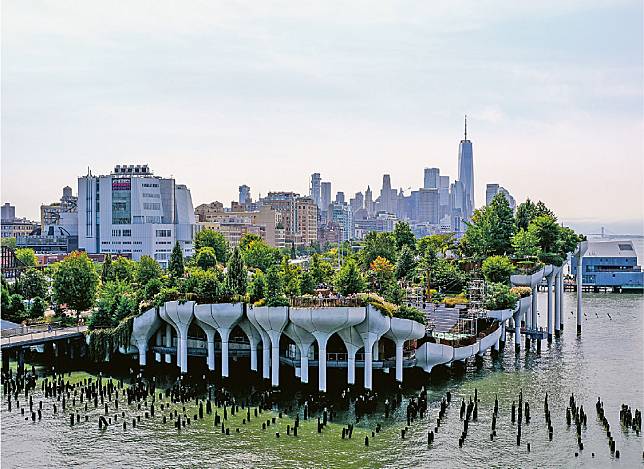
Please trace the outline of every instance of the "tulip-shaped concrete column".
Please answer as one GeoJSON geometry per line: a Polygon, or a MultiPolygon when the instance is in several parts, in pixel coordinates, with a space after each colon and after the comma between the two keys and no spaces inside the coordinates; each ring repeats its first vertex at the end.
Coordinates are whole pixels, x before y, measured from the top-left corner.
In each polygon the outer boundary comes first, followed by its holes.
{"type": "Polygon", "coordinates": [[[552,294],[554,277],[554,273],[551,273],[546,277],[547,281],[547,324],[548,342],[552,342],[553,328],[553,301],[552,294]]]}
{"type": "Polygon", "coordinates": [[[564,326],[564,281],[563,268],[561,274],[559,278],[559,292],[561,300],[559,306],[559,330],[563,332],[564,326]]]}
{"type": "Polygon", "coordinates": [[[148,342],[155,333],[162,323],[157,312],[156,308],[152,308],[134,318],[132,329],[132,340],[135,344],[139,352],[139,362],[140,366],[146,366],[146,354],[148,346],[148,342]]]}
{"type": "Polygon", "coordinates": [[[257,347],[262,338],[260,334],[252,323],[248,319],[247,317],[243,317],[239,324],[240,327],[245,334],[248,338],[250,345],[250,369],[253,371],[257,371],[258,362],[257,355],[257,347]]]}
{"type": "Polygon", "coordinates": [[[577,293],[577,334],[580,335],[582,328],[582,301],[583,279],[583,257],[588,248],[588,241],[583,241],[579,243],[579,247],[577,253],[577,269],[576,273],[577,293]]]}
{"type": "Polygon", "coordinates": [[[161,318],[167,322],[173,325],[178,335],[178,343],[177,352],[180,368],[182,373],[187,373],[188,354],[187,351],[188,329],[191,322],[194,316],[194,301],[189,301],[182,303],[178,301],[169,301],[159,310],[161,318]]]}
{"type": "MultiPolygon", "coordinates": [[[[164,331],[160,326],[157,330],[155,340],[155,345],[158,346],[162,346],[163,344],[163,335],[164,331]]],[[[162,362],[161,361],[161,353],[157,352],[155,354],[155,361],[158,363],[162,362]]]]}
{"type": "MultiPolygon", "coordinates": [[[[170,323],[166,323],[165,328],[165,347],[169,348],[172,347],[172,331],[173,327],[170,323]]],[[[166,353],[165,356],[165,363],[169,364],[169,362],[170,364],[172,359],[170,353],[166,353]]]]}
{"type": "Polygon", "coordinates": [[[302,383],[309,383],[308,362],[310,348],[315,341],[315,337],[304,329],[291,322],[290,321],[284,330],[284,334],[288,336],[295,343],[298,348],[300,356],[300,368],[299,376],[302,383]]]}
{"type": "Polygon", "coordinates": [[[520,302],[519,302],[515,311],[513,314],[514,339],[515,347],[515,353],[519,353],[521,349],[521,341],[520,324],[521,310],[520,306],[520,302]]]}
{"type": "Polygon", "coordinates": [[[364,307],[335,307],[331,308],[292,308],[290,312],[290,318],[292,322],[306,330],[314,336],[318,345],[318,356],[319,390],[326,393],[326,347],[329,337],[342,329],[353,326],[361,322],[365,319],[365,311],[364,307]]]}
{"type": "Polygon", "coordinates": [[[355,326],[355,330],[359,333],[364,345],[364,352],[365,356],[364,363],[364,387],[367,389],[372,389],[373,377],[373,361],[377,356],[378,341],[390,328],[391,320],[389,316],[384,315],[371,305],[366,306],[365,320],[355,326]]]}
{"type": "Polygon", "coordinates": [[[195,310],[195,316],[201,321],[216,329],[221,338],[222,346],[222,377],[229,377],[229,336],[232,329],[241,319],[243,315],[243,303],[219,303],[217,304],[196,305],[195,310]]]}
{"type": "Polygon", "coordinates": [[[560,286],[562,275],[561,268],[556,274],[554,280],[555,309],[554,312],[554,326],[555,336],[558,337],[560,336],[560,326],[561,320],[560,316],[561,312],[561,304],[562,300],[561,295],[560,286]]]}
{"type": "Polygon", "coordinates": [[[268,335],[270,339],[271,349],[271,378],[272,386],[276,387],[279,386],[279,344],[281,335],[289,319],[289,311],[287,306],[280,307],[256,307],[252,308],[255,320],[259,325],[268,335]]]}
{"type": "Polygon", "coordinates": [[[197,315],[197,311],[200,310],[209,305],[195,305],[195,316],[194,320],[197,325],[205,332],[207,339],[207,366],[210,371],[214,371],[216,367],[215,364],[215,336],[216,332],[215,328],[208,324],[200,320],[197,315]]]}
{"type": "Polygon", "coordinates": [[[532,292],[531,299],[532,303],[531,308],[532,322],[532,326],[535,330],[538,329],[538,299],[537,295],[538,291],[538,287],[536,285],[532,287],[532,292]]]}
{"type": "Polygon", "coordinates": [[[261,337],[262,347],[262,375],[264,379],[270,379],[270,357],[271,341],[269,336],[257,321],[255,317],[255,308],[248,306],[246,313],[247,318],[251,324],[259,333],[261,337]]]}
{"type": "Polygon", "coordinates": [[[402,383],[403,377],[403,347],[406,340],[419,339],[425,336],[425,326],[418,322],[409,319],[395,318],[395,317],[391,319],[390,329],[384,335],[394,341],[396,349],[396,380],[402,383]]]}
{"type": "Polygon", "coordinates": [[[347,350],[347,380],[348,384],[355,384],[355,357],[358,350],[363,347],[363,342],[361,337],[355,328],[356,327],[350,327],[339,330],[338,334],[343,341],[347,350]]]}

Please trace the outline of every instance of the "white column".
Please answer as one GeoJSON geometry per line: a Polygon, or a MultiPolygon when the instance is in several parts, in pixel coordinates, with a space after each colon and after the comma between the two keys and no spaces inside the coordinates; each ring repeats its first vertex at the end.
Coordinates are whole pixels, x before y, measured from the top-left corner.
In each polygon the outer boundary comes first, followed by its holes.
{"type": "Polygon", "coordinates": [[[262,336],[262,352],[263,356],[262,360],[263,370],[263,379],[270,379],[270,338],[264,333],[262,336]]]}
{"type": "Polygon", "coordinates": [[[257,344],[252,341],[250,343],[250,369],[253,371],[257,371],[258,363],[257,348],[257,344]]]}
{"type": "Polygon", "coordinates": [[[402,341],[396,341],[395,345],[396,351],[396,380],[402,383],[403,379],[403,352],[404,340],[402,341]]]}
{"type": "Polygon", "coordinates": [[[506,340],[506,321],[502,321],[501,324],[501,334],[499,340],[505,344],[506,340]]]}
{"type": "Polygon", "coordinates": [[[516,318],[514,321],[514,333],[515,349],[515,353],[516,353],[520,352],[521,346],[520,322],[520,317],[518,314],[516,318]]]}
{"type": "Polygon", "coordinates": [[[582,270],[583,266],[583,257],[580,249],[577,262],[577,319],[577,334],[580,335],[581,334],[582,314],[582,300],[583,278],[583,274],[582,270]]]}
{"type": "Polygon", "coordinates": [[[371,390],[372,388],[373,360],[372,353],[373,346],[365,348],[364,369],[364,388],[371,390]]]}
{"type": "Polygon", "coordinates": [[[379,361],[379,340],[376,340],[373,345],[373,360],[375,361],[379,361]]]}
{"type": "Polygon", "coordinates": [[[309,379],[308,367],[309,353],[310,345],[306,347],[306,350],[301,350],[300,365],[301,370],[300,373],[301,383],[308,383],[309,379]]]}
{"type": "MultiPolygon", "coordinates": [[[[160,347],[163,343],[163,332],[160,327],[156,332],[155,341],[155,345],[160,347]]],[[[158,363],[162,362],[161,361],[161,354],[157,352],[155,352],[155,361],[158,363]]]]}
{"type": "Polygon", "coordinates": [[[348,351],[347,376],[348,384],[355,384],[355,362],[356,350],[351,347],[348,351]]]}
{"type": "Polygon", "coordinates": [[[554,323],[555,335],[558,338],[560,334],[560,326],[561,318],[560,320],[561,308],[561,294],[560,287],[562,275],[560,271],[555,277],[554,287],[555,299],[554,323]]]}
{"type": "Polygon", "coordinates": [[[187,348],[188,342],[187,331],[187,327],[186,330],[181,332],[181,341],[180,339],[181,347],[181,373],[187,373],[188,361],[188,355],[187,348]]]}
{"type": "Polygon", "coordinates": [[[271,345],[272,343],[271,352],[271,371],[272,387],[278,387],[279,385],[279,336],[277,337],[271,337],[271,345]]]}
{"type": "Polygon", "coordinates": [[[318,360],[319,382],[319,390],[325,392],[326,392],[326,376],[327,372],[326,359],[326,348],[328,337],[321,334],[317,337],[316,337],[318,345],[318,360]]]}
{"type": "Polygon", "coordinates": [[[538,298],[537,294],[538,292],[538,288],[539,287],[535,286],[532,289],[532,303],[531,307],[532,321],[532,325],[534,329],[538,329],[538,298]]]}
{"type": "Polygon", "coordinates": [[[553,282],[554,278],[553,274],[547,275],[547,312],[548,316],[547,319],[547,323],[548,341],[551,342],[553,333],[553,301],[552,294],[553,282]]]}
{"type": "Polygon", "coordinates": [[[214,371],[216,367],[215,362],[216,362],[215,355],[215,333],[214,328],[210,330],[206,330],[207,340],[207,365],[209,370],[214,371]]]}
{"type": "Polygon", "coordinates": [[[220,335],[222,344],[222,358],[221,356],[222,364],[222,377],[229,377],[229,341],[230,329],[224,328],[220,328],[218,331],[220,335]]]}
{"type": "Polygon", "coordinates": [[[139,353],[139,364],[141,367],[146,366],[146,360],[147,344],[146,342],[141,340],[142,341],[137,341],[137,346],[139,353]]]}
{"type": "Polygon", "coordinates": [[[565,299],[564,292],[564,280],[563,271],[561,272],[559,285],[560,297],[561,298],[559,308],[559,326],[560,330],[564,330],[564,297],[565,299]]]}
{"type": "MultiPolygon", "coordinates": [[[[172,345],[172,327],[170,324],[166,323],[165,338],[165,346],[167,347],[171,347],[172,345]]],[[[171,354],[167,353],[165,355],[165,363],[171,363],[172,359],[171,358],[171,354]]]]}

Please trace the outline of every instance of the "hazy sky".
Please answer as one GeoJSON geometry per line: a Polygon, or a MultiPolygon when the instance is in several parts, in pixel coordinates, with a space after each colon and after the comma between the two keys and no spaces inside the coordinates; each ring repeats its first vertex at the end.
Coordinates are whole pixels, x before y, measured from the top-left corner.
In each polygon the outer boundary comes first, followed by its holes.
{"type": "Polygon", "coordinates": [[[249,184],[253,197],[275,189],[308,193],[309,174],[318,171],[348,198],[369,184],[377,195],[385,172],[391,174],[392,185],[406,190],[422,185],[423,167],[436,167],[456,179],[458,142],[462,138],[464,113],[469,114],[468,134],[473,142],[477,205],[484,201],[485,183],[498,182],[520,200],[528,197],[545,200],[564,220],[632,227],[642,222],[644,146],[642,1],[541,0],[537,2],[493,1],[310,2],[226,1],[42,1],[2,0],[2,200],[16,204],[18,215],[38,218],[39,204],[56,200],[65,184],[77,191],[76,179],[91,167],[94,173],[108,173],[116,163],[147,163],[158,175],[173,176],[192,190],[193,203],[236,200],[238,185],[249,184]]]}

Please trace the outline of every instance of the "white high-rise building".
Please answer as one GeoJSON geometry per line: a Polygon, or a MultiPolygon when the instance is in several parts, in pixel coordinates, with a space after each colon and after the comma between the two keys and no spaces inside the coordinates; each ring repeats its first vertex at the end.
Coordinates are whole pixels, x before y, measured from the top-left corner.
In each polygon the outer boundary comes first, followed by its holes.
{"type": "Polygon", "coordinates": [[[322,209],[321,204],[321,178],[320,173],[314,173],[311,175],[310,194],[311,198],[312,198],[319,209],[322,209]]]}
{"type": "Polygon", "coordinates": [[[191,256],[193,252],[193,239],[196,228],[194,211],[190,191],[185,185],[175,183],[174,179],[155,176],[146,165],[117,165],[111,174],[95,176],[90,173],[78,179],[78,226],[79,248],[91,253],[103,253],[130,254],[134,260],[139,260],[144,254],[153,257],[163,267],[167,267],[175,242],[179,240],[184,256],[191,256]]]}
{"type": "Polygon", "coordinates": [[[475,207],[474,192],[473,154],[472,145],[471,141],[467,139],[467,120],[465,115],[465,126],[464,139],[460,141],[458,162],[459,166],[458,175],[458,180],[462,183],[465,202],[465,206],[463,212],[463,216],[465,220],[470,220],[475,207]]]}

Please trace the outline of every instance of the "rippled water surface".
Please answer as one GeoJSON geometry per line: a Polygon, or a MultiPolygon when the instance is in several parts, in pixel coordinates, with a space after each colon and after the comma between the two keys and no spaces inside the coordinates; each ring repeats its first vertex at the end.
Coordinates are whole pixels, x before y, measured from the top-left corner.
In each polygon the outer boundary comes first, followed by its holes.
{"type": "MultiPolygon", "coordinates": [[[[352,440],[341,440],[341,426],[331,425],[319,436],[312,421],[303,424],[301,438],[275,437],[275,430],[285,434],[285,426],[293,420],[285,418],[269,431],[262,432],[255,422],[241,428],[241,434],[224,435],[207,419],[179,433],[170,425],[163,425],[159,419],[144,422],[136,428],[124,432],[118,425],[100,432],[95,421],[70,427],[67,415],[53,416],[46,408],[42,422],[25,422],[18,411],[8,412],[6,402],[2,403],[2,467],[60,467],[71,466],[94,467],[251,467],[327,467],[331,466],[376,467],[468,467],[508,466],[533,467],[605,467],[610,466],[643,467],[643,438],[619,426],[619,409],[622,402],[641,410],[644,406],[644,301],[642,295],[588,294],[584,296],[585,317],[581,339],[576,336],[574,318],[570,311],[575,309],[575,294],[566,293],[564,302],[565,326],[562,337],[548,346],[544,340],[541,354],[523,352],[517,357],[509,334],[505,353],[493,360],[488,354],[480,364],[470,363],[465,370],[439,370],[436,375],[412,374],[407,381],[409,396],[415,391],[411,386],[427,385],[433,405],[430,417],[413,423],[406,438],[400,439],[400,429],[404,427],[404,405],[387,421],[379,412],[360,422],[352,440]],[[480,401],[478,421],[472,422],[463,448],[459,448],[458,439],[462,429],[457,402],[452,404],[432,446],[427,447],[427,432],[436,422],[438,400],[449,390],[456,402],[473,395],[476,387],[480,401]],[[588,426],[581,432],[585,450],[578,451],[574,426],[567,429],[565,411],[571,392],[583,406],[588,416],[588,426]],[[516,446],[516,425],[510,422],[510,407],[520,391],[531,406],[532,422],[523,425],[521,446],[516,446]],[[602,399],[621,458],[617,461],[610,453],[605,432],[597,420],[594,404],[599,395],[602,399]],[[549,441],[543,410],[543,398],[548,391],[555,439],[549,441]],[[495,394],[499,397],[500,409],[495,440],[490,442],[491,417],[495,394]],[[370,440],[369,448],[364,447],[364,436],[369,435],[376,422],[383,422],[385,431],[370,440]]],[[[545,294],[540,294],[540,321],[545,326],[545,294]]],[[[346,421],[353,415],[342,413],[339,420],[346,421]]],[[[96,419],[98,411],[89,414],[96,419]]]]}

